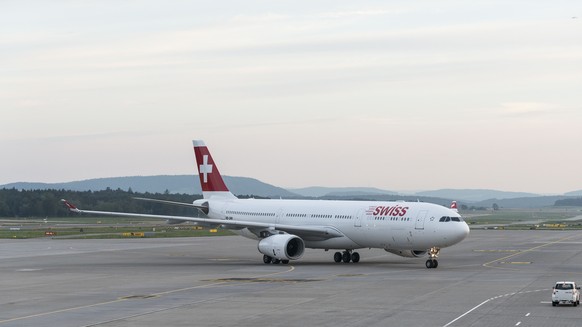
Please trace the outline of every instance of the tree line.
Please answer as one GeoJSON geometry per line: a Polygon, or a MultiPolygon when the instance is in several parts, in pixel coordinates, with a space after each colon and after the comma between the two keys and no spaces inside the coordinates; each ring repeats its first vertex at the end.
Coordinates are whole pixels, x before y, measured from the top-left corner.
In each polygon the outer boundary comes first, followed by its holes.
{"type": "Polygon", "coordinates": [[[163,193],[138,193],[131,190],[126,191],[119,189],[115,190],[109,189],[99,191],[40,190],[0,189],[0,217],[25,218],[65,217],[73,214],[61,203],[60,199],[66,199],[80,208],[89,210],[127,212],[170,215],[194,216],[198,215],[197,209],[181,206],[176,206],[132,199],[136,197],[151,198],[178,202],[191,203],[195,200],[202,198],[202,195],[178,194],[171,194],[167,191],[163,193]]]}
{"type": "MultiPolygon", "coordinates": [[[[38,218],[65,217],[73,214],[59,200],[66,199],[80,208],[89,210],[127,212],[168,215],[197,216],[199,212],[194,208],[176,206],[132,199],[136,197],[150,198],[187,203],[202,198],[202,195],[178,194],[172,194],[167,191],[163,193],[135,192],[130,189],[126,191],[119,189],[115,190],[109,189],[98,191],[41,190],[19,190],[14,189],[0,189],[0,217],[11,218],[38,218]]],[[[582,206],[582,197],[559,200],[555,201],[555,206],[582,206]]],[[[461,205],[460,210],[485,210],[488,208],[461,205]]],[[[238,198],[262,198],[252,195],[242,195],[238,198]]]]}
{"type": "Polygon", "coordinates": [[[555,203],[555,206],[582,206],[582,197],[577,197],[579,198],[570,198],[559,200],[558,199],[555,203]]]}

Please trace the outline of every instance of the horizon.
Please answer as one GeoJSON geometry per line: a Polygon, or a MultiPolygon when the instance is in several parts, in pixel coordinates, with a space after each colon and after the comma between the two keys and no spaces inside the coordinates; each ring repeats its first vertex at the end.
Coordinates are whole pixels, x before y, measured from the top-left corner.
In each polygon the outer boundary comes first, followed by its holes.
{"type": "MultiPolygon", "coordinates": [[[[391,192],[400,195],[417,195],[415,193],[441,191],[489,191],[511,193],[527,193],[542,196],[549,196],[564,195],[567,193],[577,192],[582,191],[582,188],[568,191],[561,193],[539,193],[533,192],[495,189],[479,188],[449,188],[427,189],[410,190],[402,189],[387,189],[370,186],[331,186],[317,185],[298,187],[289,187],[281,186],[263,181],[257,178],[245,176],[238,176],[222,175],[223,177],[236,178],[249,178],[271,186],[281,188],[288,191],[298,190],[312,188],[346,189],[352,188],[375,189],[385,192],[391,192]]],[[[57,182],[20,181],[0,184],[0,188],[7,185],[23,183],[28,184],[63,184],[79,182],[84,182],[93,180],[108,179],[115,179],[141,177],[165,177],[182,176],[195,177],[195,181],[198,182],[198,174],[161,174],[157,175],[144,175],[122,176],[101,177],[57,182]]]]}

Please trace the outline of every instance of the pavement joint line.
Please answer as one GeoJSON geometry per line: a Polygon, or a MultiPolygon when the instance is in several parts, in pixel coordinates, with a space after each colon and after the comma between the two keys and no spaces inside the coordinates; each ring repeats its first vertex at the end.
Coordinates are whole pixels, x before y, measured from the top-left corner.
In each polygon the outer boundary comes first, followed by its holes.
{"type": "Polygon", "coordinates": [[[81,326],[84,327],[92,327],[100,325],[107,324],[118,321],[129,319],[161,312],[172,310],[179,308],[190,306],[194,304],[197,304],[212,301],[216,299],[209,299],[205,300],[202,300],[193,302],[170,307],[159,309],[151,311],[134,314],[135,315],[126,316],[114,319],[108,321],[104,321],[87,325],[81,326]]]}
{"type": "Polygon", "coordinates": [[[477,252],[510,252],[512,253],[517,252],[521,252],[521,250],[479,250],[477,249],[472,251],[477,252]]]}
{"type": "Polygon", "coordinates": [[[26,316],[13,318],[0,321],[0,324],[16,321],[21,320],[33,318],[59,313],[71,311],[75,310],[88,308],[100,306],[108,304],[116,303],[124,301],[128,300],[127,299],[117,298],[119,299],[109,301],[92,304],[83,306],[68,308],[57,310],[56,310],[49,312],[40,313],[26,316]]]}
{"type": "MultiPolygon", "coordinates": [[[[100,306],[116,303],[124,301],[132,300],[132,297],[125,296],[113,300],[81,306],[62,309],[52,311],[48,312],[44,312],[26,316],[18,317],[2,320],[0,320],[0,324],[33,318],[35,318],[60,313],[100,306]]],[[[186,291],[195,289],[200,288],[212,287],[217,285],[226,284],[230,282],[222,281],[224,282],[219,282],[178,289],[164,292],[154,293],[146,295],[144,296],[153,297],[158,297],[164,295],[186,291]]],[[[268,276],[272,276],[280,274],[287,273],[291,272],[295,270],[295,266],[289,266],[290,268],[286,270],[272,273],[259,275],[251,278],[263,278],[268,276]]]]}
{"type": "Polygon", "coordinates": [[[504,269],[509,270],[519,270],[517,269],[502,267],[497,267],[491,266],[489,265],[518,255],[536,250],[543,247],[556,244],[562,242],[571,238],[577,237],[580,235],[576,234],[566,237],[562,238],[552,242],[547,242],[543,244],[512,254],[504,257],[493,260],[483,264],[482,266],[490,268],[504,269]]]}

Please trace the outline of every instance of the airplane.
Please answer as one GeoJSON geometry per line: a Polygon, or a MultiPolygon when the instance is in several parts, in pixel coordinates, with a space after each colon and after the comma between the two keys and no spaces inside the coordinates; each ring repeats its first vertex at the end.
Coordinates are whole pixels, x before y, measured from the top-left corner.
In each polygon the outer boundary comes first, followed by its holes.
{"type": "Polygon", "coordinates": [[[302,257],[306,249],[339,250],[332,256],[336,263],[360,262],[360,254],[354,250],[368,248],[378,248],[403,257],[415,258],[427,255],[426,268],[437,268],[440,249],[459,243],[469,235],[469,227],[458,212],[437,204],[418,202],[390,201],[347,201],[325,200],[257,199],[239,199],[229,191],[205,143],[194,139],[193,144],[203,194],[203,198],[187,203],[145,198],[139,199],[161,203],[194,207],[206,214],[204,218],[193,217],[82,210],[66,200],[61,200],[73,213],[156,218],[176,222],[189,221],[205,227],[230,229],[237,234],[258,241],[258,251],[262,254],[264,264],[287,264],[302,257]]]}

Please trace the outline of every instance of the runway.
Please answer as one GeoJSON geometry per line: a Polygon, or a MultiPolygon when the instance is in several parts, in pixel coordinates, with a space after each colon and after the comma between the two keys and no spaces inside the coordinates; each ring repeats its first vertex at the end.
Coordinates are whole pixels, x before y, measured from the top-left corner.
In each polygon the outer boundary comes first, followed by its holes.
{"type": "Polygon", "coordinates": [[[550,289],[557,280],[582,281],[582,233],[578,231],[537,231],[473,230],[467,239],[454,247],[441,250],[438,269],[425,269],[425,259],[402,258],[380,250],[360,250],[361,262],[356,264],[333,263],[333,252],[307,249],[303,258],[288,265],[264,265],[253,241],[236,236],[163,239],[76,240],[58,239],[0,240],[0,326],[378,326],[579,326],[582,308],[568,306],[552,307],[550,289]]]}

